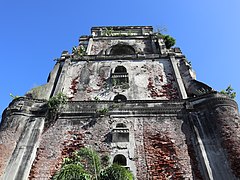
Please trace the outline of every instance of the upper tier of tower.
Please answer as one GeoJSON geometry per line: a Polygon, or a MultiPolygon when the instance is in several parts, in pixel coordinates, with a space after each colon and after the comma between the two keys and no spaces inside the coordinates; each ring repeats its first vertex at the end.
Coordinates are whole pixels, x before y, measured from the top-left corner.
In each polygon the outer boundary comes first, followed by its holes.
{"type": "MultiPolygon", "coordinates": [[[[81,36],[79,40],[79,46],[86,51],[85,55],[109,56],[130,55],[153,54],[159,53],[158,42],[158,38],[154,36],[153,32],[153,28],[150,26],[103,26],[99,27],[92,27],[90,36],[81,36]]],[[[164,51],[165,47],[163,46],[160,48],[164,51]]],[[[160,44],[164,44],[162,41],[160,44]]]]}
{"type": "Polygon", "coordinates": [[[164,100],[185,99],[189,97],[200,95],[211,91],[212,89],[206,85],[195,80],[195,74],[179,48],[167,48],[162,35],[158,33],[153,33],[153,28],[150,26],[102,26],[91,28],[91,35],[80,37],[78,46],[74,47],[72,53],[64,51],[58,60],[54,69],[50,74],[47,85],[42,87],[46,89],[44,94],[35,96],[35,98],[46,99],[61,92],[67,95],[70,100],[75,101],[87,101],[96,99],[101,100],[119,100],[123,101],[130,100],[164,100]]]}
{"type": "Polygon", "coordinates": [[[142,36],[149,35],[153,33],[153,27],[151,26],[101,26],[99,27],[93,27],[91,28],[91,32],[92,36],[127,36],[142,36]]]}

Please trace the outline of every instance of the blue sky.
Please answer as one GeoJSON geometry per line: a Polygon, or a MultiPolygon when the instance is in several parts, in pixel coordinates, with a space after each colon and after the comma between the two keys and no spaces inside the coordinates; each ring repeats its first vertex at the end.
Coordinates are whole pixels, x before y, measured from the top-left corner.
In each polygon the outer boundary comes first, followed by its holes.
{"type": "Polygon", "coordinates": [[[211,86],[216,90],[220,90],[225,89],[230,83],[237,93],[236,101],[240,104],[240,89],[239,85],[240,65],[239,51],[240,33],[240,0],[221,1],[213,0],[195,0],[172,1],[152,0],[147,1],[135,0],[123,0],[119,1],[101,0],[84,1],[76,0],[65,1],[61,0],[43,0],[39,1],[21,0],[23,1],[11,0],[5,1],[1,0],[0,5],[1,9],[0,14],[0,54],[1,61],[0,82],[0,113],[4,110],[11,101],[10,93],[17,95],[23,95],[30,89],[36,86],[45,84],[49,73],[55,64],[54,59],[59,57],[64,49],[71,51],[72,47],[78,44],[78,39],[80,35],[89,35],[91,26],[114,25],[151,25],[155,27],[166,27],[169,31],[166,33],[176,38],[176,46],[180,47],[182,51],[191,62],[193,67],[197,74],[197,79],[211,86]]]}

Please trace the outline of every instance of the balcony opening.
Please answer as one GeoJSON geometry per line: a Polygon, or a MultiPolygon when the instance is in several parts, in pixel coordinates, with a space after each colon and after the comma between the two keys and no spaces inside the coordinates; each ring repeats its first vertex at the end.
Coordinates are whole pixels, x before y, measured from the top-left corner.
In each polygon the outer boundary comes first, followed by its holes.
{"type": "Polygon", "coordinates": [[[110,52],[110,55],[134,55],[135,53],[135,49],[132,47],[128,45],[123,45],[120,44],[113,46],[110,52]]]}

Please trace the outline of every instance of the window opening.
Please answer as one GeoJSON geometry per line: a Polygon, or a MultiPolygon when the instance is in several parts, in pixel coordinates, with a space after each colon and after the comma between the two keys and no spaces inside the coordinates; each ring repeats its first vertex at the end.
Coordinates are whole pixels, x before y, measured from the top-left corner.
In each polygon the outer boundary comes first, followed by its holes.
{"type": "Polygon", "coordinates": [[[117,85],[121,86],[121,88],[125,89],[129,88],[128,81],[129,83],[127,69],[123,66],[117,66],[114,71],[115,72],[111,74],[112,84],[114,86],[119,86],[117,85]]]}
{"type": "Polygon", "coordinates": [[[115,74],[120,73],[118,74],[124,73],[122,74],[127,73],[127,71],[125,67],[123,66],[117,66],[114,71],[114,74],[117,73],[115,74]]]}
{"type": "Polygon", "coordinates": [[[116,126],[116,128],[127,128],[127,126],[123,123],[118,123],[116,126]]]}
{"type": "Polygon", "coordinates": [[[125,124],[123,123],[119,123],[115,126],[117,127],[113,129],[112,134],[112,142],[129,142],[129,130],[125,124]]]}
{"type": "Polygon", "coordinates": [[[114,163],[115,163],[122,166],[127,166],[127,160],[125,156],[121,154],[119,154],[115,156],[113,162],[114,163]]]}
{"type": "Polygon", "coordinates": [[[122,45],[121,44],[113,46],[110,52],[110,55],[134,55],[135,53],[135,52],[134,48],[128,45],[122,45]]]}
{"type": "Polygon", "coordinates": [[[127,100],[126,96],[119,94],[115,96],[113,100],[113,101],[118,102],[126,102],[127,100]]]}

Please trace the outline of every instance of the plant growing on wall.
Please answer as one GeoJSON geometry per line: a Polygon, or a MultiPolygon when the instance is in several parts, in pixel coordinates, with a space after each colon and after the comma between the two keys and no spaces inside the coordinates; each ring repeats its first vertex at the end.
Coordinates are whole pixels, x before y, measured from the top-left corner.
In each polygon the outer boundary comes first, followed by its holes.
{"type": "Polygon", "coordinates": [[[106,169],[101,172],[100,175],[99,179],[102,180],[133,180],[133,176],[131,172],[125,168],[117,164],[114,164],[112,165],[106,169]]]}
{"type": "Polygon", "coordinates": [[[64,174],[67,174],[72,177],[72,176],[79,177],[84,177],[83,180],[97,179],[95,180],[97,180],[101,169],[101,163],[100,159],[98,155],[95,151],[90,148],[88,148],[84,147],[79,150],[74,152],[70,157],[64,159],[62,166],[59,172],[58,172],[54,175],[53,179],[58,180],[62,180],[61,177],[63,177],[64,174]],[[73,167],[73,170],[70,169],[70,167],[73,167]]]}
{"type": "Polygon", "coordinates": [[[102,155],[101,162],[102,167],[108,167],[110,163],[110,157],[108,155],[104,155],[103,157],[102,155]]]}
{"type": "Polygon", "coordinates": [[[131,30],[130,29],[127,33],[127,36],[132,36],[133,34],[131,30]]]}
{"type": "Polygon", "coordinates": [[[100,98],[96,96],[95,95],[94,100],[98,102],[100,99],[100,98]]]}
{"type": "Polygon", "coordinates": [[[166,27],[164,26],[157,26],[155,27],[154,28],[154,33],[157,34],[162,34],[167,32],[168,31],[166,27]]]}
{"type": "Polygon", "coordinates": [[[113,36],[113,29],[111,28],[104,28],[103,32],[103,36],[113,36]]]}
{"type": "Polygon", "coordinates": [[[186,58],[185,60],[190,66],[191,68],[192,65],[190,60],[189,62],[186,58]]]}
{"type": "Polygon", "coordinates": [[[162,28],[157,28],[154,34],[157,38],[162,38],[165,44],[167,49],[169,49],[173,46],[175,45],[176,41],[174,38],[169,35],[162,34],[162,32],[166,32],[168,30],[164,27],[162,28]]]}
{"type": "Polygon", "coordinates": [[[19,98],[21,96],[14,95],[11,93],[10,92],[10,97],[14,100],[19,98]]]}
{"type": "Polygon", "coordinates": [[[46,116],[46,118],[45,129],[49,127],[52,123],[56,121],[58,117],[58,114],[63,105],[66,104],[67,100],[67,96],[62,93],[58,93],[58,94],[50,98],[47,103],[48,110],[46,116]]]}
{"type": "Polygon", "coordinates": [[[84,169],[97,179],[98,174],[99,175],[101,168],[101,163],[100,159],[98,155],[93,149],[89,148],[82,148],[76,153],[84,167],[84,169]]]}
{"type": "Polygon", "coordinates": [[[57,172],[53,178],[53,180],[91,180],[91,176],[85,171],[84,170],[82,166],[75,164],[68,164],[64,166],[63,166],[59,172],[57,172]]]}
{"type": "Polygon", "coordinates": [[[109,109],[105,107],[105,108],[100,109],[96,110],[96,112],[102,114],[102,115],[106,115],[109,111],[109,109]]]}
{"type": "Polygon", "coordinates": [[[61,169],[56,173],[53,177],[54,180],[71,180],[75,179],[88,180],[133,180],[133,176],[131,172],[125,168],[119,165],[114,164],[110,166],[109,165],[109,157],[105,155],[106,156],[103,156],[101,160],[99,156],[95,151],[90,148],[82,148],[78,151],[76,151],[69,157],[64,159],[61,169]]]}
{"type": "Polygon", "coordinates": [[[49,109],[54,110],[59,110],[59,109],[62,105],[66,104],[67,100],[67,96],[64,94],[60,92],[59,94],[58,92],[58,94],[54,96],[49,99],[47,104],[49,109]]]}
{"type": "Polygon", "coordinates": [[[175,45],[176,40],[172,37],[169,35],[162,35],[161,33],[161,37],[164,41],[167,49],[169,49],[173,46],[175,45]]]}
{"type": "Polygon", "coordinates": [[[231,86],[230,84],[225,90],[220,91],[220,93],[225,95],[232,99],[234,99],[236,96],[236,92],[234,92],[234,90],[231,86]]]}
{"type": "Polygon", "coordinates": [[[86,48],[82,45],[81,45],[77,47],[75,46],[73,47],[72,52],[74,55],[82,57],[81,56],[87,55],[86,54],[86,48]]]}
{"type": "Polygon", "coordinates": [[[126,80],[124,81],[123,81],[119,79],[112,79],[112,86],[115,86],[115,88],[128,89],[129,88],[129,84],[126,80]]]}

